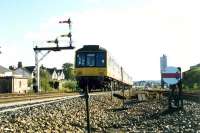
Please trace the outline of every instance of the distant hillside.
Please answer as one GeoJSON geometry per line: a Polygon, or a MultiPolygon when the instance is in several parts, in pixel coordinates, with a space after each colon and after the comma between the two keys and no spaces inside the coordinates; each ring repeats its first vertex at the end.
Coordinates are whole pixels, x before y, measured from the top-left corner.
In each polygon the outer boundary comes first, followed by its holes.
{"type": "Polygon", "coordinates": [[[146,87],[155,88],[159,88],[160,86],[160,81],[158,80],[144,80],[140,81],[133,81],[134,85],[137,86],[145,87],[146,85],[146,87]]]}
{"type": "Polygon", "coordinates": [[[138,81],[132,81],[135,82],[151,82],[156,83],[160,83],[160,80],[140,80],[138,81]]]}
{"type": "Polygon", "coordinates": [[[184,89],[189,89],[187,90],[192,89],[196,89],[194,90],[200,89],[200,67],[195,67],[197,68],[193,68],[185,72],[184,71],[183,78],[183,85],[184,89]]]}

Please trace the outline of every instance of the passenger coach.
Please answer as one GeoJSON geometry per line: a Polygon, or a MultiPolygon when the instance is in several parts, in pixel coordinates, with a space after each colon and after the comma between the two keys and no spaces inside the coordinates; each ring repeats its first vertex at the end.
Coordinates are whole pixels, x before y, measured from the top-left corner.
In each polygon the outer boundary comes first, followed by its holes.
{"type": "Polygon", "coordinates": [[[125,72],[121,66],[119,66],[106,50],[98,45],[84,45],[83,48],[78,49],[75,54],[75,75],[78,82],[80,88],[84,89],[88,86],[89,90],[116,90],[123,87],[127,88],[132,87],[133,81],[132,83],[132,78],[125,72]]]}

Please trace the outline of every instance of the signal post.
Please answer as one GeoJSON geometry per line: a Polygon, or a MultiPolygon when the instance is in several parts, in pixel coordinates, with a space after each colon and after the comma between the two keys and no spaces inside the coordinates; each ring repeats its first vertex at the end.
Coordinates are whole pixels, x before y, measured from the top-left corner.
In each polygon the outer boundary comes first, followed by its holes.
{"type": "Polygon", "coordinates": [[[168,97],[168,108],[171,109],[179,109],[183,108],[183,104],[182,91],[182,85],[181,68],[179,67],[167,67],[162,73],[161,75],[164,82],[168,85],[169,85],[169,92],[170,90],[168,97]]]}

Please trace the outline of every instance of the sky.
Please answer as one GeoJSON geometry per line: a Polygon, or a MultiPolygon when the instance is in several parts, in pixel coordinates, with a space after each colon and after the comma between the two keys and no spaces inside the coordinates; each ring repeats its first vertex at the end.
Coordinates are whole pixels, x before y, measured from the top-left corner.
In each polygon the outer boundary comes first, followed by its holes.
{"type": "MultiPolygon", "coordinates": [[[[200,0],[112,0],[44,0],[0,0],[0,44],[1,48],[0,61],[0,65],[7,67],[11,65],[17,66],[17,61],[22,61],[24,66],[30,65],[34,65],[35,61],[35,55],[33,49],[37,44],[38,47],[51,46],[55,45],[44,43],[48,40],[52,40],[58,37],[61,46],[68,46],[68,40],[59,37],[62,34],[67,34],[69,30],[66,24],[59,24],[59,20],[66,20],[70,17],[72,21],[72,37],[75,50],[67,50],[59,52],[51,52],[39,63],[49,67],[56,67],[60,68],[66,62],[74,63],[74,51],[85,45],[99,45],[107,49],[115,59],[134,80],[160,80],[160,56],[166,53],[168,61],[168,66],[174,66],[181,67],[183,72],[188,70],[190,66],[200,63],[200,56],[199,52],[200,46],[200,0]]],[[[40,57],[45,53],[43,52],[40,57]]]]}

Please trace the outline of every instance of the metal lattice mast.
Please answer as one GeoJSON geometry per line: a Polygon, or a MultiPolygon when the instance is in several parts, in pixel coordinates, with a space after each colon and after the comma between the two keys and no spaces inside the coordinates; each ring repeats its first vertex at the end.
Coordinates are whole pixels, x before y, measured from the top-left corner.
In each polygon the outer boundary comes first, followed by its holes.
{"type": "MultiPolygon", "coordinates": [[[[35,70],[36,74],[35,72],[36,82],[36,87],[38,90],[39,92],[40,90],[40,75],[39,77],[40,73],[39,64],[38,55],[39,51],[35,51],[35,70]]],[[[37,91],[36,89],[35,91],[37,91]]]]}

